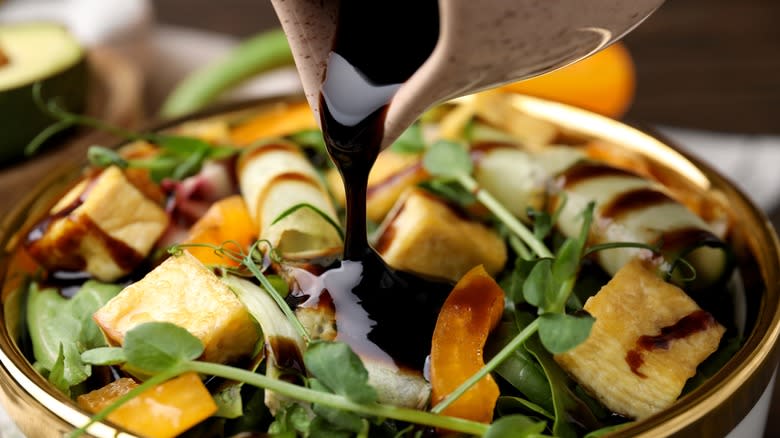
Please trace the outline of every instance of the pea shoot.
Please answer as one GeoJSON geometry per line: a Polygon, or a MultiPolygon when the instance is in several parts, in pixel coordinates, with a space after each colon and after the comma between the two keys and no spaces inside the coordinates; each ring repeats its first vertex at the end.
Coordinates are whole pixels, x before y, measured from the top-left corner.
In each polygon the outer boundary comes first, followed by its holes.
{"type": "Polygon", "coordinates": [[[470,157],[462,144],[450,141],[438,141],[431,146],[423,158],[423,164],[427,171],[437,177],[453,180],[470,192],[487,208],[519,239],[518,245],[523,244],[532,250],[538,258],[530,261],[532,267],[522,283],[522,299],[538,309],[538,317],[530,322],[483,367],[433,408],[432,412],[438,413],[444,410],[481,379],[493,371],[537,332],[548,351],[558,353],[571,349],[586,339],[595,320],[589,316],[573,316],[565,313],[565,304],[569,300],[578,271],[579,264],[584,252],[593,212],[593,204],[584,212],[582,230],[578,238],[568,238],[554,255],[541,239],[551,228],[550,220],[540,221],[538,231],[531,231],[485,190],[481,189],[471,175],[474,167],[470,157]]]}
{"type": "MultiPolygon", "coordinates": [[[[127,368],[154,375],[92,417],[89,422],[70,435],[74,437],[83,435],[91,424],[103,420],[121,405],[154,386],[186,372],[195,372],[237,381],[281,394],[304,403],[312,403],[315,407],[314,412],[328,419],[336,418],[333,410],[377,418],[386,418],[477,435],[487,432],[488,426],[477,422],[439,415],[417,410],[380,404],[376,402],[376,392],[367,382],[368,375],[360,360],[347,345],[336,342],[315,342],[308,348],[304,357],[305,365],[311,376],[308,388],[226,365],[197,361],[204,348],[202,342],[184,329],[170,323],[160,322],[150,322],[139,325],[127,333],[123,347],[105,347],[83,353],[81,359],[90,364],[99,365],[124,363],[127,368]]],[[[340,426],[347,424],[356,425],[355,417],[345,420],[342,416],[340,426]]],[[[333,427],[332,423],[325,423],[326,427],[333,427]]]]}
{"type": "Polygon", "coordinates": [[[32,155],[50,138],[74,126],[84,126],[114,135],[126,141],[134,141],[143,140],[155,144],[160,148],[160,152],[148,158],[134,159],[125,159],[118,153],[112,149],[100,146],[91,146],[86,154],[90,163],[97,167],[117,166],[121,168],[140,168],[148,170],[153,181],[159,182],[165,179],[181,180],[198,172],[205,161],[210,160],[227,158],[238,153],[238,148],[215,145],[201,139],[179,135],[155,133],[140,133],[127,130],[88,116],[69,112],[60,105],[59,98],[45,100],[42,95],[41,84],[37,83],[33,88],[33,98],[39,108],[57,121],[38,134],[25,148],[25,155],[32,155]]]}

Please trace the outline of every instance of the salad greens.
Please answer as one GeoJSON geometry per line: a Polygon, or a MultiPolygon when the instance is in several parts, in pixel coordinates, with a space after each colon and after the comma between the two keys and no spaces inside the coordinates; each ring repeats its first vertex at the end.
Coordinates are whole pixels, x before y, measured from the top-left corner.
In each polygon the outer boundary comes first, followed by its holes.
{"type": "MultiPolygon", "coordinates": [[[[27,295],[27,321],[36,368],[64,393],[73,396],[83,393],[94,366],[117,366],[147,379],[94,416],[88,424],[72,433],[77,436],[147,389],[190,371],[215,378],[213,394],[226,430],[246,431],[263,425],[274,436],[367,436],[379,430],[390,436],[413,436],[429,427],[491,438],[557,436],[569,438],[588,430],[593,438],[620,428],[608,411],[569,378],[552,356],[574,348],[587,339],[596,320],[582,309],[582,303],[606,281],[592,276],[581,282],[581,272],[588,257],[595,252],[627,247],[642,248],[658,255],[661,245],[615,242],[591,245],[588,239],[595,207],[592,201],[582,210],[579,235],[565,238],[554,229],[567,199],[563,192],[556,212],[529,210],[530,226],[523,223],[475,180],[473,160],[464,144],[443,139],[427,146],[420,121],[406,130],[390,148],[395,152],[422,155],[422,167],[432,177],[419,185],[462,208],[477,204],[487,210],[494,225],[511,249],[511,259],[498,278],[505,295],[504,316],[489,337],[484,365],[427,412],[380,403],[363,362],[346,343],[314,340],[286,300],[289,285],[269,267],[286,264],[268,241],[258,240],[245,251],[233,240],[220,245],[188,244],[172,245],[167,251],[173,256],[189,246],[205,246],[240,265],[235,268],[220,267],[217,272],[261,326],[264,337],[257,346],[252,363],[241,368],[198,360],[205,348],[202,342],[186,330],[168,322],[146,322],[128,331],[122,347],[109,347],[90,316],[120,291],[123,286],[87,281],[71,299],[63,298],[55,288],[42,289],[33,281],[27,295]],[[487,375],[495,376],[501,387],[494,422],[490,425],[441,414],[487,375]],[[265,358],[263,345],[276,335],[297,341],[305,368],[281,379],[272,352],[265,358]],[[270,415],[263,401],[270,392],[282,396],[283,404],[270,415]]],[[[54,100],[44,104],[37,88],[36,100],[59,121],[30,144],[31,152],[59,130],[78,124],[104,130],[130,140],[146,140],[160,147],[157,154],[143,158],[126,158],[114,150],[93,145],[87,156],[95,167],[145,168],[156,183],[166,179],[180,180],[198,172],[205,161],[233,157],[239,149],[213,145],[201,139],[165,134],[139,134],[113,127],[93,118],[64,112],[54,100]]],[[[309,129],[286,137],[321,154],[323,147],[321,132],[309,129]]],[[[301,202],[280,213],[273,224],[301,209],[312,209],[344,237],[340,224],[311,204],[301,202]]],[[[502,133],[475,122],[468,126],[468,134],[495,137],[502,133]]],[[[695,269],[682,258],[673,264],[686,267],[688,276],[695,279],[695,269]]],[[[739,343],[738,338],[725,349],[729,355],[739,343]]]]}
{"type": "Polygon", "coordinates": [[[57,289],[50,288],[39,291],[37,283],[31,282],[27,296],[27,314],[28,328],[36,361],[35,366],[49,381],[66,394],[79,393],[84,389],[79,387],[91,374],[91,367],[79,357],[82,352],[89,349],[105,346],[105,341],[97,326],[91,318],[92,314],[120,291],[122,287],[111,284],[105,284],[90,280],[85,283],[71,299],[62,296],[57,289]]]}
{"type": "Polygon", "coordinates": [[[471,175],[473,164],[468,154],[462,145],[453,141],[440,140],[432,145],[423,158],[423,165],[430,174],[457,182],[466,190],[470,192],[486,207],[508,228],[516,235],[536,254],[540,257],[552,257],[552,252],[538,239],[516,218],[491,195],[487,191],[481,190],[471,175]]]}
{"type": "MultiPolygon", "coordinates": [[[[310,405],[314,417],[304,417],[300,407],[287,407],[276,420],[274,429],[280,432],[321,430],[336,435],[346,433],[365,434],[372,420],[387,418],[486,436],[503,436],[508,430],[516,437],[519,429],[530,436],[545,431],[546,423],[521,415],[511,415],[489,427],[480,423],[438,415],[485,375],[506,364],[505,372],[525,358],[525,365],[536,371],[538,392],[549,394],[542,375],[523,349],[538,331],[541,343],[551,352],[567,351],[586,338],[593,322],[589,316],[573,316],[565,314],[565,303],[569,300],[580,259],[584,252],[589,220],[585,221],[580,239],[567,239],[555,254],[551,253],[535,234],[512,217],[511,231],[521,230],[518,237],[541,254],[542,258],[518,262],[513,288],[522,290],[522,295],[514,297],[537,307],[539,315],[524,327],[479,371],[433,408],[430,413],[378,404],[376,390],[367,383],[368,375],[360,359],[346,344],[335,342],[311,341],[300,323],[262,271],[263,259],[258,242],[245,253],[232,253],[260,282],[308,344],[303,357],[309,377],[304,376],[307,388],[262,376],[251,371],[196,360],[204,350],[200,341],[185,330],[167,323],[146,323],[128,332],[123,348],[101,348],[87,351],[79,357],[88,364],[115,364],[124,362],[126,367],[153,376],[130,393],[137,394],[160,381],[189,371],[193,371],[233,380],[276,392],[310,405]]],[[[456,178],[457,183],[474,186],[469,180],[471,162],[465,151],[457,143],[441,142],[432,146],[424,158],[425,167],[431,174],[456,178]],[[461,153],[453,152],[456,146],[461,153]]],[[[552,431],[567,434],[562,397],[554,385],[552,395],[556,421],[552,431]]],[[[498,217],[512,216],[486,192],[476,196],[498,217]]],[[[513,397],[518,403],[549,418],[553,414],[531,401],[513,397]]],[[[94,422],[103,419],[119,405],[133,397],[129,394],[94,417],[94,422]]],[[[542,370],[551,381],[549,368],[555,363],[542,361],[542,370]]],[[[257,307],[246,302],[252,297],[245,295],[242,299],[251,309],[257,307]]],[[[245,291],[234,287],[240,298],[245,291]]],[[[589,218],[593,206],[584,213],[589,218]]],[[[225,253],[231,252],[223,248],[214,248],[225,253]]],[[[540,222],[540,226],[548,227],[548,223],[540,222]]],[[[539,360],[539,352],[531,353],[539,360]]],[[[180,251],[180,245],[170,251],[180,251]]]]}
{"type": "MultiPolygon", "coordinates": [[[[82,360],[91,360],[91,364],[114,363],[121,354],[125,362],[132,369],[149,373],[154,375],[93,417],[90,424],[104,419],[118,407],[144,391],[175,376],[191,371],[238,381],[283,394],[292,398],[324,407],[379,418],[389,418],[480,435],[487,431],[488,426],[463,419],[441,416],[417,410],[377,404],[373,401],[376,395],[367,384],[367,374],[360,360],[346,345],[335,342],[317,342],[310,347],[314,351],[305,355],[306,366],[315,380],[309,379],[309,388],[274,379],[249,371],[220,364],[197,361],[204,348],[201,342],[187,331],[170,323],[152,322],[140,325],[129,331],[123,347],[108,348],[82,355],[82,360]],[[329,362],[334,358],[347,358],[345,363],[329,362]]],[[[79,436],[87,430],[89,424],[74,432],[73,436],[79,436]]],[[[338,417],[327,413],[332,418],[338,417]]]]}

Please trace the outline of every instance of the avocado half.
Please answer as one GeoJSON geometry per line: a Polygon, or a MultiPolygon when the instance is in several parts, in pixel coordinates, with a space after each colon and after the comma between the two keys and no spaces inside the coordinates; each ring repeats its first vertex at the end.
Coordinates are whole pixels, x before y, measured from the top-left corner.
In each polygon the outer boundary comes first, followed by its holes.
{"type": "Polygon", "coordinates": [[[37,106],[33,98],[33,85],[40,81],[42,96],[46,99],[58,98],[61,106],[71,112],[80,113],[85,109],[88,78],[88,71],[84,50],[72,35],[62,26],[51,23],[0,24],[0,163],[4,164],[23,156],[25,147],[41,131],[56,121],[37,106]]]}

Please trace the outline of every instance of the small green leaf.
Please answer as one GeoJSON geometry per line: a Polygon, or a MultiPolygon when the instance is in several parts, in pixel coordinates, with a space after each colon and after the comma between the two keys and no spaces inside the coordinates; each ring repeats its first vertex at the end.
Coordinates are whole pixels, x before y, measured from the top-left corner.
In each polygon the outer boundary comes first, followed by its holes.
{"type": "Polygon", "coordinates": [[[580,243],[577,239],[567,238],[560,247],[557,252],[555,262],[553,265],[553,274],[559,281],[576,276],[580,262],[580,257],[581,247],[580,243]]]}
{"type": "Polygon", "coordinates": [[[242,150],[238,148],[216,145],[212,144],[202,139],[188,136],[164,134],[148,134],[143,136],[157,145],[167,153],[186,158],[196,152],[203,151],[205,158],[212,159],[220,159],[227,158],[238,153],[242,150]]]}
{"type": "Polygon", "coordinates": [[[413,124],[399,136],[399,138],[390,146],[391,150],[398,153],[411,154],[418,154],[424,152],[426,148],[421,125],[419,122],[413,124]]]}
{"type": "MultiPolygon", "coordinates": [[[[549,383],[541,367],[531,355],[524,348],[519,348],[500,364],[496,367],[495,372],[533,403],[540,406],[546,412],[551,412],[553,408],[549,383]]],[[[500,323],[492,333],[487,348],[487,357],[492,357],[519,333],[517,326],[510,321],[500,323]]]]}
{"type": "Polygon", "coordinates": [[[454,177],[461,175],[470,175],[473,168],[473,164],[468,153],[462,145],[455,142],[444,140],[439,140],[432,145],[425,154],[423,160],[423,167],[432,175],[454,177]]]}
{"type": "Polygon", "coordinates": [[[523,287],[530,273],[539,260],[540,259],[530,260],[526,260],[522,258],[517,258],[508,283],[506,290],[507,297],[515,304],[520,304],[526,301],[523,295],[523,287]]]}
{"type": "Polygon", "coordinates": [[[579,399],[570,389],[573,384],[566,374],[554,360],[552,356],[541,343],[537,337],[531,337],[524,345],[527,351],[535,357],[542,367],[549,381],[551,390],[555,416],[553,427],[553,435],[564,438],[572,438],[578,436],[573,424],[579,424],[588,429],[596,429],[600,424],[586,404],[579,399]]]}
{"type": "Polygon", "coordinates": [[[548,351],[554,354],[563,353],[575,347],[587,339],[589,335],[595,319],[590,316],[577,316],[555,313],[548,313],[540,316],[539,327],[539,335],[542,343],[548,351]]]}
{"type": "MultiPolygon", "coordinates": [[[[316,414],[324,419],[329,423],[335,426],[335,429],[348,431],[357,433],[361,430],[363,426],[361,417],[354,413],[332,408],[314,403],[312,407],[316,414]]],[[[308,379],[309,387],[314,390],[327,393],[331,392],[328,388],[316,379],[308,379]]]]}
{"type": "Polygon", "coordinates": [[[70,388],[85,381],[91,374],[91,366],[82,362],[80,356],[78,349],[75,343],[60,344],[59,352],[49,375],[49,381],[53,384],[60,390],[67,395],[71,394],[70,388]]]}
{"type": "Polygon", "coordinates": [[[537,239],[542,240],[549,234],[552,229],[553,224],[553,220],[551,215],[545,212],[529,208],[527,212],[528,217],[533,219],[533,229],[534,235],[537,239]]]}
{"type": "Polygon", "coordinates": [[[223,159],[238,153],[239,149],[230,147],[213,145],[201,139],[190,137],[174,135],[148,134],[146,135],[133,135],[133,137],[143,138],[154,143],[160,147],[161,153],[149,159],[133,160],[127,160],[127,167],[149,169],[151,177],[155,182],[159,182],[166,178],[180,180],[197,173],[201,168],[204,162],[209,159],[223,159]]]}
{"type": "Polygon", "coordinates": [[[88,280],[70,300],[65,298],[54,288],[39,290],[37,284],[30,283],[27,299],[27,323],[36,363],[44,374],[49,373],[51,379],[56,380],[55,384],[60,387],[75,386],[83,382],[90,373],[90,367],[82,362],[80,355],[84,349],[102,346],[106,343],[92,318],[93,313],[122,289],[118,286],[88,280]]]}
{"type": "Polygon", "coordinates": [[[128,167],[128,162],[119,155],[115,150],[99,146],[91,146],[87,152],[87,158],[92,165],[98,167],[108,167],[114,165],[123,169],[128,167]]]}
{"type": "Polygon", "coordinates": [[[116,347],[101,347],[95,348],[86,351],[81,354],[81,360],[88,364],[97,365],[117,365],[126,362],[126,357],[122,348],[116,347]]]}
{"type": "Polygon", "coordinates": [[[580,264],[580,256],[582,249],[580,242],[576,239],[567,238],[559,249],[551,268],[552,276],[554,280],[547,299],[549,306],[544,310],[552,312],[562,312],[569,297],[577,276],[580,264]]]}
{"type": "Polygon", "coordinates": [[[240,417],[243,413],[242,404],[241,391],[242,385],[240,383],[231,383],[221,388],[212,394],[212,397],[218,409],[214,416],[223,418],[232,419],[240,417]]]}
{"type": "Polygon", "coordinates": [[[291,403],[278,410],[274,418],[274,422],[269,426],[268,431],[275,437],[283,433],[291,433],[294,438],[298,433],[304,436],[308,436],[312,420],[309,413],[305,410],[303,406],[297,403],[291,403]]]}
{"type": "MultiPolygon", "coordinates": [[[[243,385],[241,392],[241,400],[240,400],[242,411],[240,416],[230,421],[226,421],[225,430],[225,436],[232,436],[237,435],[241,432],[246,432],[260,430],[273,426],[274,424],[287,409],[285,408],[277,410],[275,417],[271,415],[265,403],[265,391],[261,388],[257,388],[250,385],[243,385]],[[271,420],[275,421],[269,426],[267,426],[271,420]]],[[[301,430],[301,434],[305,436],[305,430],[301,430]]],[[[303,413],[308,416],[308,411],[303,413]]],[[[292,431],[293,437],[297,436],[292,431]]]]}
{"type": "Polygon", "coordinates": [[[552,261],[549,259],[540,259],[533,267],[528,275],[528,277],[523,284],[523,296],[527,302],[533,305],[543,312],[548,310],[550,303],[548,300],[553,292],[554,280],[551,269],[552,261]]]}
{"type": "Polygon", "coordinates": [[[529,417],[522,415],[509,415],[501,418],[494,422],[483,436],[485,438],[520,438],[536,436],[540,436],[546,427],[546,422],[542,421],[537,421],[529,417]]]}
{"type": "Polygon", "coordinates": [[[150,322],[139,325],[126,333],[124,348],[128,365],[143,371],[154,373],[170,369],[187,361],[196,359],[203,353],[204,347],[201,341],[185,329],[168,322],[150,322]]]}
{"type": "Polygon", "coordinates": [[[167,152],[176,155],[184,157],[190,156],[194,152],[200,150],[208,150],[212,148],[211,144],[203,140],[197,138],[177,135],[167,135],[153,134],[148,136],[148,139],[167,152]]]}
{"type": "Polygon", "coordinates": [[[68,311],[80,320],[82,326],[79,335],[79,341],[82,347],[87,349],[101,347],[106,345],[105,338],[97,325],[91,317],[94,313],[122,290],[122,286],[118,285],[98,282],[99,281],[89,280],[83,284],[79,290],[68,302],[68,311]]]}
{"type": "Polygon", "coordinates": [[[173,169],[170,177],[175,180],[181,180],[187,177],[195,174],[200,171],[202,165],[208,154],[208,149],[198,149],[193,151],[173,169]]]}
{"type": "Polygon", "coordinates": [[[76,335],[81,329],[79,319],[64,310],[68,305],[68,301],[59,294],[58,290],[51,288],[40,290],[36,283],[31,283],[27,298],[27,314],[28,328],[31,338],[34,356],[39,366],[46,370],[51,370],[61,351],[61,344],[77,342],[76,335]]]}
{"type": "Polygon", "coordinates": [[[590,201],[582,213],[583,223],[580,231],[579,240],[583,248],[588,240],[590,233],[590,229],[593,219],[594,212],[595,208],[595,201],[590,201]]]}
{"type": "MultiPolygon", "coordinates": [[[[255,392],[251,387],[244,391],[244,382],[232,380],[228,380],[221,383],[217,388],[212,391],[212,396],[218,408],[214,416],[230,419],[243,418],[242,422],[245,421],[249,422],[256,421],[249,417],[254,413],[248,412],[258,407],[249,405],[254,394],[247,397],[242,396],[242,392],[255,392]],[[245,403],[244,398],[250,399],[245,403]]],[[[265,359],[265,353],[264,344],[261,340],[256,347],[256,352],[249,365],[246,369],[254,373],[265,359]]],[[[264,403],[260,403],[262,404],[261,414],[267,414],[264,403]]]]}
{"type": "Polygon", "coordinates": [[[179,163],[179,160],[170,156],[160,155],[150,159],[136,160],[129,160],[128,163],[130,168],[139,168],[148,169],[150,173],[150,176],[154,182],[159,183],[166,178],[169,178],[179,163]]]}
{"type": "Polygon", "coordinates": [[[340,342],[320,342],[312,342],[304,354],[304,362],[309,372],[334,393],[344,396],[357,403],[372,403],[376,401],[377,395],[376,390],[368,384],[368,374],[360,359],[347,344],[340,342]]]}

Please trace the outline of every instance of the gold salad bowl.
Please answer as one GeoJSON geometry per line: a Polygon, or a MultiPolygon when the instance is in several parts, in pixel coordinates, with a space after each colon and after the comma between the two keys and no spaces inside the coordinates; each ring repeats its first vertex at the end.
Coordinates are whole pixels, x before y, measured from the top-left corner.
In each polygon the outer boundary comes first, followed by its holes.
{"type": "MultiPolygon", "coordinates": [[[[666,184],[697,193],[716,193],[727,207],[733,226],[730,236],[744,288],[742,312],[745,316],[744,344],[730,360],[710,379],[666,410],[622,429],[614,436],[723,436],[736,427],[764,427],[766,407],[771,397],[773,377],[778,361],[778,337],[780,333],[780,248],[776,234],[765,215],[733,184],[707,165],[678,151],[661,140],[624,124],[589,112],[553,102],[518,95],[511,98],[513,107],[531,118],[556,127],[566,137],[600,140],[644,157],[656,175],[666,184]],[[752,424],[739,424],[754,408],[760,412],[763,406],[765,414],[748,416],[752,424]]],[[[51,205],[55,196],[76,177],[79,169],[70,169],[41,183],[3,219],[0,231],[0,247],[3,253],[0,275],[3,285],[0,333],[0,401],[21,430],[30,437],[59,436],[87,422],[90,416],[38,374],[19,348],[22,334],[22,294],[9,286],[13,276],[8,270],[8,256],[23,237],[20,230],[31,221],[41,217],[51,205]]],[[[226,110],[214,110],[166,125],[209,117],[233,117],[280,103],[281,98],[241,103],[226,110]]],[[[90,431],[97,436],[131,436],[106,424],[99,424],[90,431]]]]}

